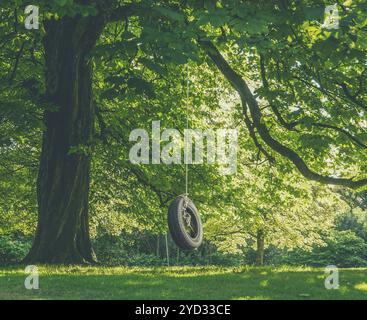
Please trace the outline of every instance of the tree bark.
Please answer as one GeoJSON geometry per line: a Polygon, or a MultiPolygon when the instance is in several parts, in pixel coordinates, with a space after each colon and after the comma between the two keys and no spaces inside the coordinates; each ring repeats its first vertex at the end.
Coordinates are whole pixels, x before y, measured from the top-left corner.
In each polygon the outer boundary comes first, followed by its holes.
{"type": "Polygon", "coordinates": [[[263,266],[264,264],[264,249],[265,235],[263,230],[261,229],[260,228],[257,232],[256,241],[257,248],[256,253],[256,257],[255,264],[258,266],[263,266]]]}
{"type": "Polygon", "coordinates": [[[160,235],[157,235],[157,241],[156,254],[157,258],[160,258],[160,235]]]}
{"type": "Polygon", "coordinates": [[[92,71],[90,54],[103,28],[103,19],[96,17],[77,17],[73,18],[65,17],[58,21],[54,20],[49,21],[45,24],[46,32],[44,43],[46,71],[46,96],[51,105],[55,106],[56,110],[46,110],[44,116],[46,129],[44,133],[37,186],[38,198],[38,224],[35,238],[32,248],[24,261],[30,263],[69,263],[73,264],[94,263],[96,259],[90,240],[88,221],[88,205],[90,173],[90,147],[92,142],[94,126],[94,108],[92,102],[92,71]]]}

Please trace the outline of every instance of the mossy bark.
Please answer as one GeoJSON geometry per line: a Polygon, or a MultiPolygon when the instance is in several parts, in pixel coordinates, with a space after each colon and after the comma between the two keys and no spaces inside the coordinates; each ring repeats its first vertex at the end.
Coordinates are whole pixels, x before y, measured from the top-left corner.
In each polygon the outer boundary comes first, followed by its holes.
{"type": "Polygon", "coordinates": [[[44,116],[46,129],[44,133],[38,180],[38,224],[34,243],[24,262],[31,263],[94,263],[96,259],[90,240],[88,224],[88,205],[91,157],[88,152],[77,150],[81,146],[90,146],[93,138],[94,122],[95,115],[92,100],[92,70],[90,54],[103,28],[103,21],[95,17],[85,18],[78,17],[47,21],[46,27],[46,34],[44,42],[46,73],[46,94],[51,106],[56,106],[56,110],[46,110],[44,116]],[[76,147],[77,151],[71,152],[76,147]]]}

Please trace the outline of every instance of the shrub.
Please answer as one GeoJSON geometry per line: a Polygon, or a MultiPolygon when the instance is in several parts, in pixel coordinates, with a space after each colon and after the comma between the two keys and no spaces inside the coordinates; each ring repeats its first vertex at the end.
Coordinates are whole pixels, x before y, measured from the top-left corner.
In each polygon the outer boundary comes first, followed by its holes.
{"type": "Polygon", "coordinates": [[[335,265],[339,267],[363,267],[367,266],[367,245],[362,238],[358,237],[353,231],[339,231],[334,233],[333,238],[327,239],[325,247],[316,247],[310,252],[302,250],[296,250],[289,252],[285,257],[283,262],[292,265],[306,265],[322,267],[329,265],[335,265]]]}
{"type": "Polygon", "coordinates": [[[0,264],[6,264],[15,263],[21,261],[25,256],[30,248],[31,244],[30,239],[21,236],[17,236],[1,235],[0,238],[0,264]]]}
{"type": "MultiPolygon", "coordinates": [[[[94,246],[99,262],[109,265],[145,266],[153,266],[166,265],[167,263],[165,243],[163,239],[160,243],[162,244],[157,253],[156,247],[154,250],[147,250],[142,239],[147,235],[142,235],[140,240],[143,245],[138,245],[139,240],[133,241],[126,241],[126,235],[116,237],[105,235],[94,240],[94,246]]],[[[227,254],[216,251],[214,247],[209,250],[210,245],[206,242],[197,250],[189,252],[179,251],[170,239],[169,243],[170,265],[208,265],[237,266],[243,264],[243,259],[242,255],[227,254]]]]}

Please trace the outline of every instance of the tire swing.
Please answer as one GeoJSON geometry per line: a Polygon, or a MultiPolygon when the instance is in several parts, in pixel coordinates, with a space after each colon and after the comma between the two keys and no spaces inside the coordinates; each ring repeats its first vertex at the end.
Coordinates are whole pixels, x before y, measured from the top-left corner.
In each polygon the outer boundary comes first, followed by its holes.
{"type": "Polygon", "coordinates": [[[201,244],[203,239],[203,229],[201,220],[197,209],[193,202],[190,200],[186,194],[177,197],[171,204],[168,211],[168,224],[171,236],[177,246],[183,250],[194,250],[198,248],[201,244]]]}
{"type": "MultiPolygon", "coordinates": [[[[185,194],[178,196],[170,205],[168,211],[168,225],[171,236],[176,245],[183,250],[195,250],[201,245],[203,238],[203,227],[199,213],[194,203],[188,196],[188,165],[186,162],[185,167],[185,184],[186,190],[185,194]]],[[[188,115],[189,93],[189,73],[187,68],[186,104],[186,129],[188,129],[188,115]]]]}

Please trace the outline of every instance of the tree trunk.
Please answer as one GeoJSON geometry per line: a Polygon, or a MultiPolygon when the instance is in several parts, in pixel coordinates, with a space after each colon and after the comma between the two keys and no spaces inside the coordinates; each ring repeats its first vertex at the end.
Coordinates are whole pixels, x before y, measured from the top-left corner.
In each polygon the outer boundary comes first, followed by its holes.
{"type": "Polygon", "coordinates": [[[94,263],[96,259],[90,240],[88,222],[88,206],[90,171],[90,154],[89,150],[92,142],[94,125],[94,108],[92,102],[92,74],[90,54],[103,28],[103,20],[95,17],[85,18],[77,17],[48,21],[45,26],[46,34],[44,43],[46,71],[46,96],[51,105],[55,106],[57,110],[46,110],[44,116],[46,129],[44,133],[37,186],[38,198],[38,224],[34,243],[24,262],[30,263],[94,263]]]}
{"type": "Polygon", "coordinates": [[[256,240],[257,248],[256,253],[256,257],[255,264],[258,266],[263,266],[264,264],[264,247],[265,235],[263,230],[261,229],[260,228],[257,232],[256,240]]]}
{"type": "Polygon", "coordinates": [[[157,258],[160,258],[160,235],[157,235],[157,241],[156,254],[157,258]]]}

